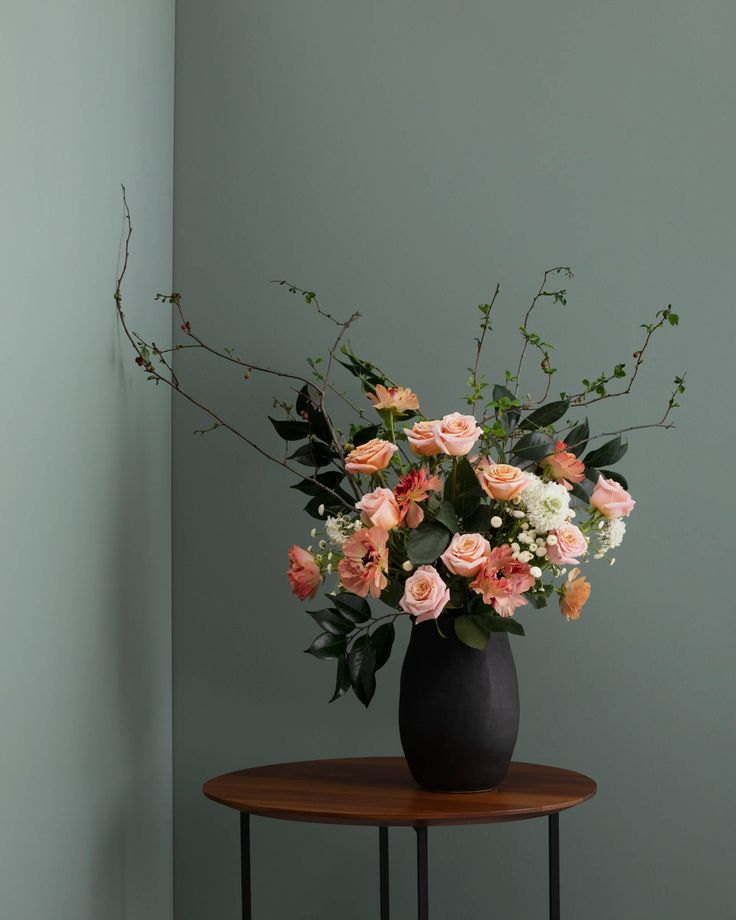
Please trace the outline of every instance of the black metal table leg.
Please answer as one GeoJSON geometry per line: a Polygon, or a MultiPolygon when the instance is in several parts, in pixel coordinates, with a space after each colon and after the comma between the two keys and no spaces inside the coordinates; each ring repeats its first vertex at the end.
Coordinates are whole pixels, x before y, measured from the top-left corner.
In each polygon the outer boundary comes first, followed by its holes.
{"type": "Polygon", "coordinates": [[[389,848],[388,827],[379,827],[379,851],[380,873],[380,920],[390,920],[390,902],[389,879],[389,848]]]}
{"type": "Polygon", "coordinates": [[[429,916],[429,906],[428,855],[428,838],[427,827],[416,827],[415,829],[417,836],[417,889],[418,911],[418,920],[428,920],[429,916]]]}
{"type": "Polygon", "coordinates": [[[251,899],[251,877],[250,854],[250,814],[241,811],[240,816],[241,867],[242,920],[252,920],[251,899]]]}
{"type": "Polygon", "coordinates": [[[549,912],[550,920],[560,920],[560,865],[559,842],[559,814],[555,813],[549,816],[548,838],[549,842],[549,912]]]}

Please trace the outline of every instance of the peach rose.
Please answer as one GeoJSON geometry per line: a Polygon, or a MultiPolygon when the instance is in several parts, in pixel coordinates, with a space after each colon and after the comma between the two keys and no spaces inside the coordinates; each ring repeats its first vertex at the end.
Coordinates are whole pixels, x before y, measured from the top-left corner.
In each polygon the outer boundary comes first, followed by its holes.
{"type": "Polygon", "coordinates": [[[563,616],[569,620],[577,620],[583,607],[588,599],[591,587],[584,577],[580,575],[580,570],[576,568],[569,572],[567,582],[563,585],[560,600],[560,609],[563,616]]]}
{"type": "Polygon", "coordinates": [[[366,525],[379,527],[387,531],[397,526],[401,517],[401,511],[392,491],[386,488],[378,488],[363,497],[355,506],[361,513],[361,519],[366,525]]]}
{"type": "Polygon", "coordinates": [[[547,548],[549,560],[556,565],[577,564],[581,555],[587,550],[587,541],[581,530],[575,524],[567,523],[549,532],[557,538],[556,544],[548,544],[547,548]]]}
{"type": "Polygon", "coordinates": [[[316,595],[322,580],[320,569],[312,554],[296,545],[294,545],[288,550],[289,568],[286,574],[293,592],[302,601],[308,598],[313,599],[316,595]]]}
{"type": "Polygon", "coordinates": [[[434,421],[430,423],[431,429],[435,440],[441,452],[451,456],[463,456],[470,452],[476,442],[482,435],[482,430],[473,416],[465,415],[455,412],[443,417],[441,421],[434,421]]]}
{"type": "Polygon", "coordinates": [[[446,550],[440,558],[451,573],[465,577],[474,577],[484,564],[491,552],[490,542],[480,534],[474,533],[455,534],[446,550]]]}
{"type": "Polygon", "coordinates": [[[551,477],[565,486],[569,492],[572,488],[572,483],[582,482],[585,477],[585,464],[572,453],[566,450],[567,445],[563,440],[557,440],[554,453],[542,459],[541,464],[548,472],[551,477]]]}
{"type": "Polygon", "coordinates": [[[406,580],[404,594],[399,603],[402,610],[416,616],[415,624],[423,621],[437,618],[450,600],[450,594],[449,589],[435,569],[429,565],[422,565],[406,580]]]}
{"type": "Polygon", "coordinates": [[[353,449],[347,456],[345,465],[347,472],[370,474],[383,470],[387,467],[398,448],[394,443],[380,439],[373,439],[353,449]]]}
{"type": "Polygon", "coordinates": [[[627,516],[631,513],[636,503],[628,492],[616,480],[604,478],[601,474],[591,496],[590,502],[591,506],[597,509],[607,518],[614,519],[627,516]]]}
{"type": "Polygon", "coordinates": [[[386,410],[399,414],[411,410],[416,410],[420,407],[418,397],[407,387],[386,387],[378,383],[375,388],[375,394],[368,394],[368,398],[373,404],[377,411],[386,410]]]}
{"type": "Polygon", "coordinates": [[[437,443],[432,428],[432,423],[427,421],[417,421],[412,428],[403,429],[410,447],[413,452],[421,456],[433,456],[441,452],[440,448],[437,443]]]}
{"type": "Polygon", "coordinates": [[[515,498],[525,489],[529,482],[529,477],[519,468],[506,464],[492,463],[485,457],[476,465],[476,473],[481,486],[490,497],[499,500],[509,500],[515,498]]]}

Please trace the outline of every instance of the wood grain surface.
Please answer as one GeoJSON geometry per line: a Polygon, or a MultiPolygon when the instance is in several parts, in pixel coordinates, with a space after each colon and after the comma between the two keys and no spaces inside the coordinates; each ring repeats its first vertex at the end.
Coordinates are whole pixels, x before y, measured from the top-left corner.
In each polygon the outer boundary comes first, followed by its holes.
{"type": "Polygon", "coordinates": [[[209,799],[239,811],[273,818],[318,823],[381,826],[430,826],[501,822],[543,816],[573,807],[592,797],[596,791],[596,783],[586,775],[554,767],[520,762],[512,764],[500,788],[488,792],[455,794],[423,791],[414,784],[403,757],[369,757],[298,762],[261,766],[219,776],[204,783],[203,792],[209,799]]]}

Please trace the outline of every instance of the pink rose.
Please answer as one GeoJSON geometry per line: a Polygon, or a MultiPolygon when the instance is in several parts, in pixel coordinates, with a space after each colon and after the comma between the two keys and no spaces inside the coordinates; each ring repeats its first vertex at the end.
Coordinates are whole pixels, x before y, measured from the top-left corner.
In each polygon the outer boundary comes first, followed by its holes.
{"type": "Polygon", "coordinates": [[[519,468],[506,464],[492,463],[485,457],[477,464],[476,473],[480,484],[483,489],[492,499],[509,501],[519,495],[527,486],[530,478],[519,468]]]}
{"type": "Polygon", "coordinates": [[[440,448],[437,443],[432,428],[432,423],[427,421],[417,421],[412,428],[403,429],[410,447],[413,452],[421,456],[432,456],[441,452],[440,448]]]}
{"type": "Polygon", "coordinates": [[[383,470],[387,467],[398,448],[394,443],[380,439],[373,439],[357,447],[347,455],[345,465],[347,472],[370,474],[383,470]]]}
{"type": "Polygon", "coordinates": [[[398,525],[401,517],[401,511],[392,491],[386,488],[378,488],[363,497],[355,506],[361,513],[361,520],[367,525],[381,528],[387,531],[398,525]]]}
{"type": "Polygon", "coordinates": [[[448,570],[454,574],[466,577],[475,576],[490,554],[491,550],[489,541],[479,534],[475,533],[468,534],[455,534],[449,546],[440,557],[448,570]]]}
{"type": "Polygon", "coordinates": [[[435,440],[441,452],[451,456],[460,456],[468,454],[482,434],[482,430],[473,416],[465,415],[456,412],[445,416],[441,421],[434,421],[430,423],[431,429],[435,440]]]}
{"type": "Polygon", "coordinates": [[[437,618],[450,600],[450,594],[449,589],[435,569],[429,565],[422,565],[406,580],[404,594],[399,603],[402,610],[416,616],[415,624],[423,621],[437,618]]]}
{"type": "Polygon", "coordinates": [[[591,506],[598,510],[607,518],[615,519],[629,515],[633,509],[636,503],[628,492],[615,480],[604,478],[601,474],[590,499],[591,506]]]}
{"type": "Polygon", "coordinates": [[[320,569],[312,554],[296,545],[294,545],[288,550],[289,568],[286,574],[293,592],[302,601],[308,598],[313,599],[316,595],[322,580],[320,569]]]}
{"type": "Polygon", "coordinates": [[[579,558],[587,549],[587,540],[579,528],[575,524],[567,523],[549,532],[558,540],[555,544],[548,544],[547,548],[549,560],[556,565],[579,564],[579,558]]]}

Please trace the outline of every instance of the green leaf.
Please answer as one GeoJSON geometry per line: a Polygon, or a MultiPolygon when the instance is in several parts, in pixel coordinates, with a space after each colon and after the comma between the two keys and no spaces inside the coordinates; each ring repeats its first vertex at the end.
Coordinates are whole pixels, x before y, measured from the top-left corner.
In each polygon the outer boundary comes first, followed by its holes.
{"type": "Polygon", "coordinates": [[[591,451],[583,458],[583,462],[588,466],[595,468],[614,464],[624,456],[628,449],[628,442],[619,435],[598,448],[591,451]]]}
{"type": "Polygon", "coordinates": [[[542,406],[523,418],[519,424],[519,429],[529,429],[536,430],[540,428],[545,428],[557,421],[567,413],[570,404],[568,399],[555,401],[542,406]]]}
{"type": "MultiPolygon", "coordinates": [[[[344,504],[339,501],[334,495],[325,492],[319,495],[312,497],[305,506],[304,509],[310,516],[318,520],[324,521],[325,517],[331,513],[344,512],[347,510],[344,504]],[[322,506],[324,514],[319,513],[322,506]]],[[[338,491],[347,501],[349,505],[352,505],[352,499],[339,489],[338,491]]]]}
{"type": "Polygon", "coordinates": [[[312,384],[307,383],[300,390],[297,398],[295,407],[297,414],[307,419],[313,434],[327,445],[331,445],[333,439],[329,424],[324,414],[320,408],[320,394],[312,384]]]}
{"type": "Polygon", "coordinates": [[[315,476],[316,482],[311,479],[305,479],[289,487],[308,495],[313,496],[324,494],[325,488],[336,490],[344,476],[342,471],[334,470],[330,470],[325,472],[319,473],[315,476]]]}
{"type": "Polygon", "coordinates": [[[317,611],[306,611],[325,632],[340,636],[350,632],[354,628],[354,624],[348,620],[337,610],[333,608],[317,611]]]}
{"type": "Polygon", "coordinates": [[[625,490],[629,489],[627,478],[618,472],[605,469],[602,469],[598,471],[606,478],[611,479],[619,483],[625,490]]]}
{"type": "Polygon", "coordinates": [[[316,441],[312,441],[297,449],[288,459],[292,459],[305,466],[316,468],[327,465],[332,459],[332,452],[328,447],[321,443],[316,441]]]}
{"type": "Polygon", "coordinates": [[[359,446],[377,437],[381,429],[381,425],[373,425],[365,427],[354,432],[351,437],[351,440],[354,446],[359,446]]]}
{"type": "Polygon", "coordinates": [[[381,594],[380,599],[383,603],[390,607],[398,609],[398,605],[400,600],[403,595],[404,588],[403,583],[397,579],[395,580],[390,580],[387,586],[381,594]]]}
{"type": "Polygon", "coordinates": [[[594,488],[594,483],[587,478],[578,483],[571,483],[571,494],[573,495],[586,504],[588,504],[594,488]]]}
{"type": "Polygon", "coordinates": [[[478,617],[470,614],[463,614],[456,618],[454,622],[455,633],[458,639],[466,645],[474,649],[482,651],[484,650],[490,637],[490,632],[486,631],[481,625],[478,617]]]}
{"type": "Polygon", "coordinates": [[[451,537],[450,533],[444,525],[433,521],[425,521],[416,528],[410,531],[406,543],[406,550],[410,561],[416,565],[429,564],[434,563],[449,545],[451,537]]]}
{"type": "Polygon", "coordinates": [[[496,615],[492,618],[491,632],[505,632],[523,637],[525,636],[525,632],[521,623],[512,617],[503,617],[496,615]]]}
{"type": "Polygon", "coordinates": [[[331,598],[339,612],[345,616],[350,621],[356,624],[364,623],[371,618],[370,608],[367,600],[349,592],[343,592],[331,598]]]}
{"type": "Polygon", "coordinates": [[[545,432],[536,431],[528,434],[521,438],[513,447],[514,454],[523,459],[537,461],[553,453],[555,448],[555,441],[545,432]]]}
{"type": "Polygon", "coordinates": [[[492,506],[485,504],[481,504],[475,511],[464,520],[464,524],[463,531],[469,533],[482,533],[487,532],[491,529],[490,524],[490,520],[493,515],[493,510],[492,506]]]}
{"type": "Polygon", "coordinates": [[[388,622],[381,625],[375,629],[371,636],[375,657],[375,672],[381,669],[389,659],[395,638],[395,628],[393,622],[388,622]]]}
{"type": "Polygon", "coordinates": [[[445,526],[453,534],[457,533],[460,527],[458,517],[452,504],[447,501],[443,501],[435,515],[434,519],[445,526]]]}
{"type": "Polygon", "coordinates": [[[368,706],[375,692],[376,684],[375,676],[376,664],[375,654],[371,640],[369,636],[363,635],[356,640],[348,655],[348,667],[354,692],[364,706],[368,706]]]}
{"type": "Polygon", "coordinates": [[[345,694],[350,687],[350,678],[346,655],[341,655],[338,660],[337,669],[335,689],[333,695],[328,702],[332,702],[345,694]]]}
{"type": "Polygon", "coordinates": [[[575,426],[565,437],[565,441],[569,446],[568,451],[579,457],[585,449],[589,436],[589,423],[587,417],[584,421],[575,426]]]}
{"type": "Polygon", "coordinates": [[[547,606],[547,597],[544,593],[531,591],[527,591],[523,595],[535,609],[540,609],[547,606]]]}
{"type": "Polygon", "coordinates": [[[308,421],[285,420],[278,420],[268,416],[269,420],[272,424],[280,437],[287,441],[295,441],[304,439],[308,437],[310,432],[310,425],[308,421]]]}
{"type": "Polygon", "coordinates": [[[451,503],[457,514],[463,519],[473,513],[479,505],[483,493],[474,469],[465,457],[461,457],[454,462],[452,472],[446,479],[443,496],[445,500],[451,503]]]}
{"type": "Polygon", "coordinates": [[[315,638],[310,647],[304,651],[322,660],[327,660],[334,659],[345,653],[347,644],[347,640],[345,636],[340,636],[327,632],[323,632],[315,638]]]}
{"type": "Polygon", "coordinates": [[[519,401],[509,389],[501,385],[494,385],[492,392],[492,396],[493,402],[500,403],[508,408],[497,407],[495,412],[496,418],[500,419],[507,435],[512,434],[518,425],[520,417],[520,413],[518,407],[519,401]]]}

